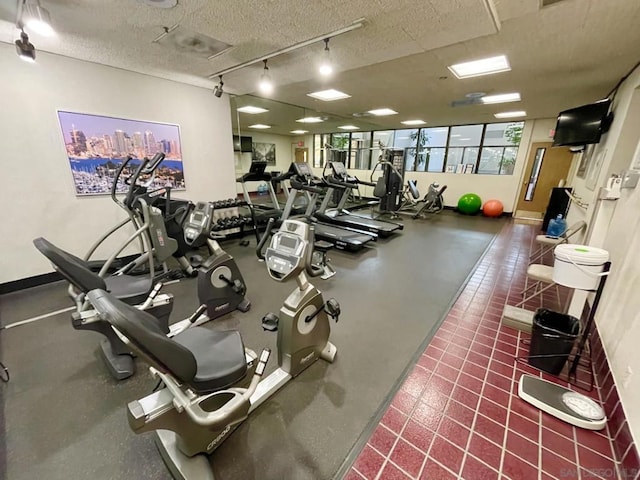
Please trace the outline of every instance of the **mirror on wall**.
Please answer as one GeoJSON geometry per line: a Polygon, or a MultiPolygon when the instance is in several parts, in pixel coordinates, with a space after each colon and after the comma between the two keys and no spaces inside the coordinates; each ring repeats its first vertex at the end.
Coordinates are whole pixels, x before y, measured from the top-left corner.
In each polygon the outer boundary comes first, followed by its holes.
{"type": "MultiPolygon", "coordinates": [[[[250,95],[231,96],[230,100],[234,143],[234,158],[237,177],[248,172],[253,158],[267,161],[269,171],[285,171],[292,162],[305,160],[313,165],[314,147],[314,134],[330,132],[345,132],[347,140],[350,132],[369,131],[380,128],[374,124],[361,118],[349,118],[318,110],[311,109],[250,95]],[[357,129],[345,129],[340,127],[357,126],[357,129]]],[[[369,147],[364,142],[359,148],[369,147]]]]}

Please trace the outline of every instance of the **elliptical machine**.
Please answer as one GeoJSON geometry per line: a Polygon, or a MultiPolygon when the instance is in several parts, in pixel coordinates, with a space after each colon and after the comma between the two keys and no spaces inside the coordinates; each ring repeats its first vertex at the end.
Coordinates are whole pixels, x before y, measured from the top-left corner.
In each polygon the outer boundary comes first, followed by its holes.
{"type": "Polygon", "coordinates": [[[319,359],[333,362],[337,349],[329,340],[330,328],[329,318],[338,319],[340,308],[334,298],[324,303],[322,295],[308,280],[307,276],[319,276],[323,270],[313,268],[311,262],[313,231],[311,226],[296,220],[285,220],[279,231],[274,234],[264,257],[271,279],[282,282],[295,277],[297,286],[285,301],[275,324],[277,329],[278,369],[263,379],[264,370],[270,356],[270,349],[264,349],[259,358],[252,350],[245,348],[238,331],[216,331],[195,327],[186,330],[172,338],[168,338],[155,328],[148,314],[119,301],[102,290],[90,291],[88,298],[101,317],[123,336],[128,345],[151,364],[150,372],[162,381],[164,388],[136,401],[130,402],[127,407],[129,425],[135,433],[156,431],[158,448],[174,478],[184,480],[213,480],[213,475],[206,456],[218,447],[248,415],[285,384],[319,359]]]}
{"type": "MultiPolygon", "coordinates": [[[[169,319],[173,306],[173,295],[159,294],[162,287],[161,283],[152,284],[152,276],[132,276],[124,274],[103,278],[91,270],[87,262],[59,248],[43,238],[34,239],[34,245],[70,283],[69,290],[74,292],[77,309],[72,315],[73,329],[94,331],[104,336],[100,344],[100,352],[111,375],[117,380],[125,379],[135,374],[134,354],[114,331],[109,323],[96,314],[87,298],[89,290],[99,289],[111,292],[114,297],[141,310],[149,312],[154,324],[164,335],[173,336],[190,327],[219,317],[236,309],[246,313],[252,304],[245,297],[246,285],[234,259],[220,248],[219,244],[209,237],[212,210],[208,204],[198,204],[190,216],[185,233],[185,242],[193,244],[203,241],[208,244],[211,255],[198,270],[198,296],[201,307],[188,319],[169,325],[169,319]]],[[[148,217],[153,207],[149,207],[141,200],[144,216],[148,217]]]]}

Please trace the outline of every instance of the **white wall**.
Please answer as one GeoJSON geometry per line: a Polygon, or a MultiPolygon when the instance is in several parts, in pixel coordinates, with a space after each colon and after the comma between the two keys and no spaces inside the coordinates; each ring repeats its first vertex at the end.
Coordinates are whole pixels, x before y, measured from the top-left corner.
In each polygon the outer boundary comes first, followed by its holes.
{"type": "Polygon", "coordinates": [[[53,271],[48,262],[32,245],[33,239],[41,235],[75,254],[82,255],[99,235],[126,216],[107,196],[91,197],[76,197],[71,174],[57,117],[57,109],[143,120],[172,123],[180,125],[185,177],[187,190],[175,194],[183,198],[211,200],[233,196],[235,192],[233,153],[229,100],[227,96],[217,98],[208,90],[113,68],[39,52],[37,63],[29,64],[17,58],[14,45],[0,43],[0,80],[3,183],[1,194],[3,235],[0,262],[0,283],[53,271]]]}
{"type": "Polygon", "coordinates": [[[589,224],[589,231],[586,242],[591,245],[600,246],[610,251],[612,268],[595,318],[629,424],[636,441],[640,440],[640,404],[637,400],[640,395],[640,311],[640,257],[637,252],[637,247],[640,243],[640,188],[622,190],[621,198],[616,201],[598,200],[598,192],[611,174],[630,167],[633,154],[640,140],[640,68],[623,83],[616,96],[613,107],[615,118],[610,130],[597,146],[594,156],[603,153],[604,157],[596,188],[592,191],[586,187],[585,180],[571,177],[570,185],[574,187],[576,194],[589,204],[588,210],[582,209],[572,204],[568,217],[569,222],[584,218],[589,224]]]}
{"type": "MultiPolygon", "coordinates": [[[[284,172],[288,170],[292,161],[294,160],[294,149],[299,137],[275,134],[259,131],[244,131],[243,136],[251,136],[253,142],[266,143],[274,143],[276,146],[276,164],[267,166],[267,171],[275,171],[284,172]]],[[[234,152],[235,172],[237,178],[244,173],[249,172],[252,157],[251,153],[246,153],[234,152]]],[[[252,192],[257,190],[259,183],[255,182],[247,184],[248,191],[252,192]]],[[[242,193],[242,188],[241,184],[236,184],[236,193],[242,193]]]]}

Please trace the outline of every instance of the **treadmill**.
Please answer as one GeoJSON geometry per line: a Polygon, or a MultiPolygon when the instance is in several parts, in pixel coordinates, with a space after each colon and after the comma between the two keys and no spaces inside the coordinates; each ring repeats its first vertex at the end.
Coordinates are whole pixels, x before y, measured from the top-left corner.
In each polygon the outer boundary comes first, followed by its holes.
{"type": "Polygon", "coordinates": [[[251,214],[254,231],[257,241],[259,241],[259,231],[266,225],[270,218],[278,219],[282,215],[282,211],[278,202],[272,181],[272,174],[265,172],[267,165],[267,161],[252,161],[249,172],[236,179],[236,182],[242,184],[243,196],[251,214]],[[272,203],[253,203],[247,188],[246,184],[252,182],[264,182],[267,184],[272,203]]]}
{"type": "MultiPolygon", "coordinates": [[[[290,182],[291,178],[298,174],[294,163],[293,161],[288,170],[281,174],[272,177],[272,184],[276,185],[280,184],[287,202],[291,194],[290,189],[290,182]]],[[[307,209],[309,204],[312,200],[312,194],[307,191],[304,196],[297,197],[293,200],[290,214],[295,215],[304,215],[307,209]]]]}
{"type": "Polygon", "coordinates": [[[273,186],[271,173],[266,172],[267,162],[265,161],[252,161],[249,172],[236,179],[236,182],[242,184],[243,194],[246,204],[255,207],[256,209],[281,211],[279,203],[273,186]],[[252,182],[264,182],[267,184],[272,204],[265,203],[263,204],[254,204],[251,200],[246,184],[252,182]]]}
{"type": "Polygon", "coordinates": [[[327,241],[339,249],[354,252],[361,250],[367,243],[377,240],[376,235],[355,230],[342,228],[317,221],[313,216],[313,211],[315,207],[317,198],[323,191],[324,181],[314,175],[307,162],[293,162],[291,168],[296,173],[289,178],[291,190],[280,221],[284,221],[291,215],[293,206],[297,195],[303,192],[310,194],[308,205],[304,217],[306,221],[314,225],[315,239],[327,241]]]}
{"type": "Polygon", "coordinates": [[[316,211],[315,216],[321,222],[354,229],[375,234],[381,237],[388,237],[397,232],[403,229],[404,225],[395,223],[352,214],[344,208],[351,189],[357,188],[359,184],[375,186],[375,183],[362,181],[349,175],[343,163],[332,161],[328,163],[332,171],[331,175],[325,176],[325,181],[329,188],[318,210],[316,211]],[[329,203],[335,190],[343,192],[336,208],[332,209],[328,209],[329,203]]]}

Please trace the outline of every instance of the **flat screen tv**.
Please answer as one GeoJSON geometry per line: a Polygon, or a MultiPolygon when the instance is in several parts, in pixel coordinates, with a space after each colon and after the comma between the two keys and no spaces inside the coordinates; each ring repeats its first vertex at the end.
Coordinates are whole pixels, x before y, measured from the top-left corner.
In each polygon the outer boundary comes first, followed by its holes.
{"type": "Polygon", "coordinates": [[[558,116],[555,132],[553,146],[575,146],[599,143],[602,134],[608,130],[613,116],[609,114],[609,110],[611,103],[611,99],[606,99],[598,102],[563,111],[558,116]]]}
{"type": "Polygon", "coordinates": [[[235,152],[249,152],[249,153],[253,151],[252,144],[252,137],[241,136],[233,135],[233,139],[234,149],[235,152]]]}

